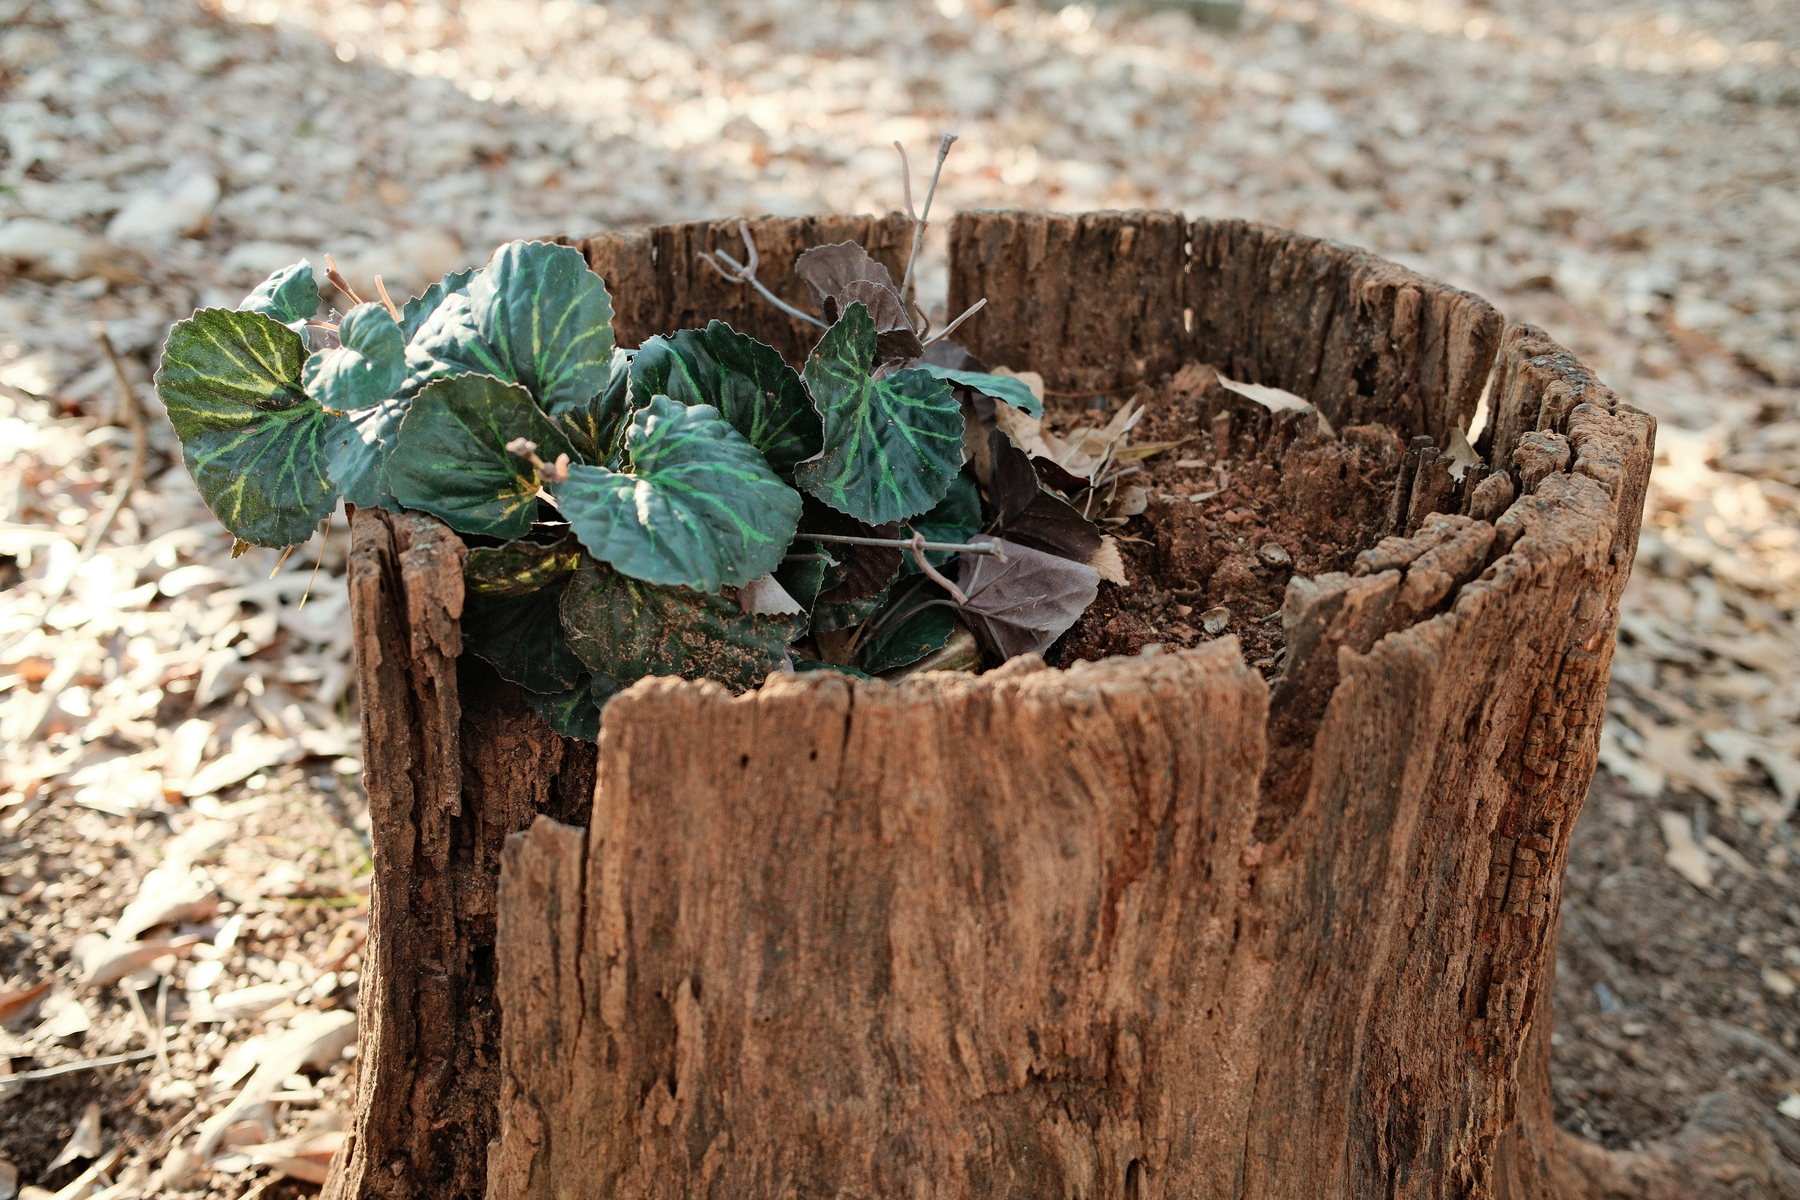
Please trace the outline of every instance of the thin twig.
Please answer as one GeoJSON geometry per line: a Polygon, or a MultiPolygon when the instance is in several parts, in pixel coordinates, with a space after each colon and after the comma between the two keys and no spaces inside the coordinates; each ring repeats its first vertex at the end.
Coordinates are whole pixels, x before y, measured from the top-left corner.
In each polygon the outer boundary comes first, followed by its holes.
{"type": "MultiPolygon", "coordinates": [[[[77,568],[94,554],[142,477],[147,459],[148,443],[147,426],[133,386],[103,324],[96,321],[90,328],[112,369],[119,394],[119,410],[115,415],[115,424],[122,418],[132,437],[132,447],[125,476],[115,488],[107,508],[85,537],[75,563],[44,604],[37,621],[30,627],[31,632],[40,628],[67,593],[77,568]]],[[[26,635],[20,634],[6,642],[8,648],[26,635]]],[[[47,719],[50,710],[48,706],[44,714],[47,719]]]]}
{"type": "Polygon", "coordinates": [[[81,555],[84,559],[94,553],[141,478],[147,456],[147,426],[134,389],[104,325],[95,321],[92,331],[113,371],[119,395],[119,413],[132,437],[132,448],[125,478],[115,489],[111,502],[98,523],[85,540],[81,555]]]}
{"type": "MultiPolygon", "coordinates": [[[[929,214],[944,164],[952,144],[958,139],[958,135],[946,133],[942,136],[935,168],[922,211],[914,218],[915,230],[911,249],[899,292],[902,297],[906,295],[921,248],[924,233],[929,224],[929,214]]],[[[910,182],[907,178],[908,207],[910,215],[910,182]]],[[[906,158],[902,152],[903,165],[906,158]]]]}
{"type": "Polygon", "coordinates": [[[987,304],[987,298],[983,297],[943,329],[928,339],[923,344],[928,346],[947,337],[965,321],[981,310],[987,304]]]}
{"type": "Polygon", "coordinates": [[[988,542],[966,543],[918,542],[913,538],[878,538],[796,532],[795,540],[840,544],[898,548],[904,550],[916,548],[931,551],[970,553],[990,555],[1003,562],[1007,561],[1004,551],[996,544],[988,542]]]}
{"type": "Polygon", "coordinates": [[[382,276],[376,274],[374,281],[382,303],[393,318],[398,323],[401,319],[401,312],[391,299],[384,285],[382,276]]]}
{"type": "Polygon", "coordinates": [[[296,547],[295,545],[289,545],[283,551],[274,568],[271,570],[270,579],[273,579],[280,570],[296,547]]]}
{"type": "Polygon", "coordinates": [[[901,141],[897,139],[892,144],[899,155],[902,169],[903,197],[906,215],[916,226],[918,218],[914,208],[910,180],[910,169],[908,157],[901,141]]]}
{"type": "Polygon", "coordinates": [[[826,322],[786,303],[760,282],[756,274],[760,261],[758,252],[747,221],[741,220],[739,226],[740,235],[746,247],[748,262],[742,265],[723,251],[699,252],[697,257],[711,267],[728,282],[749,284],[767,301],[790,316],[822,328],[829,328],[826,322]],[[730,267],[730,271],[719,265],[721,260],[730,267]]]}
{"type": "Polygon", "coordinates": [[[154,1049],[146,1049],[134,1051],[29,1071],[20,1072],[7,1076],[0,1076],[0,1084],[6,1084],[54,1078],[86,1070],[127,1063],[155,1056],[154,1049]]]}
{"type": "Polygon", "coordinates": [[[355,304],[364,303],[351,287],[346,279],[339,271],[331,256],[327,254],[326,259],[328,280],[355,304]]]}
{"type": "Polygon", "coordinates": [[[927,543],[923,534],[915,533],[910,545],[918,566],[923,574],[947,590],[959,605],[967,605],[968,598],[957,585],[939,572],[926,556],[927,543]]]}
{"type": "Polygon", "coordinates": [[[331,524],[336,512],[335,505],[325,520],[325,527],[323,532],[321,549],[315,563],[314,571],[310,577],[307,587],[296,609],[302,609],[309,598],[311,589],[314,584],[323,560],[328,542],[331,524]]]}
{"type": "Polygon", "coordinates": [[[553,463],[547,463],[536,454],[537,444],[520,436],[507,443],[505,448],[511,453],[530,462],[540,476],[553,482],[567,482],[572,458],[566,453],[561,453],[553,463]]]}

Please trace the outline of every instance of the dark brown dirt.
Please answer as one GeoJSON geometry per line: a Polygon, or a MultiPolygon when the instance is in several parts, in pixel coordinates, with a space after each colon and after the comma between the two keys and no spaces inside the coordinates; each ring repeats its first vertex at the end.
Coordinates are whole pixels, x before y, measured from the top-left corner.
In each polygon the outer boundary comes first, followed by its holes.
{"type": "Polygon", "coordinates": [[[1690,793],[1667,792],[1656,802],[1634,797],[1603,771],[1597,776],[1571,840],[1557,962],[1553,1072],[1558,1124],[1612,1148],[1635,1148],[1677,1130],[1708,1094],[1724,1091],[1745,1095],[1781,1128],[1793,1130],[1774,1108],[1800,1081],[1800,1012],[1792,986],[1800,960],[1800,913],[1781,837],[1722,814],[1720,807],[1690,793]],[[1667,865],[1658,815],[1666,810],[1710,820],[1708,833],[1738,852],[1751,874],[1725,864],[1716,872],[1710,896],[1685,881],[1667,865]]]}
{"type": "MultiPolygon", "coordinates": [[[[1146,410],[1131,437],[1132,443],[1181,442],[1147,460],[1129,480],[1151,492],[1146,510],[1110,532],[1119,537],[1129,583],[1102,583],[1097,600],[1052,652],[1058,662],[1134,654],[1150,643],[1186,647],[1229,634],[1240,638],[1246,661],[1269,675],[1278,670],[1283,643],[1279,612],[1289,578],[1349,569],[1356,555],[1387,535],[1387,508],[1404,450],[1400,438],[1382,426],[1350,427],[1334,437],[1301,412],[1277,413],[1223,388],[1210,368],[1192,366],[1136,397],[1146,410]],[[1202,626],[1202,614],[1221,605],[1231,614],[1223,630],[1209,635],[1202,626]]],[[[1113,413],[1051,398],[1045,420],[1058,432],[1104,423],[1113,413]]]]}

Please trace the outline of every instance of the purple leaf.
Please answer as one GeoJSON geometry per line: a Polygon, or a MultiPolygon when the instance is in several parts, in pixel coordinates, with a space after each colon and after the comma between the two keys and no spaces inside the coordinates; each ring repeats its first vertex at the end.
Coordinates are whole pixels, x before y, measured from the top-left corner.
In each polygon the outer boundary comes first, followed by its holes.
{"type": "Polygon", "coordinates": [[[970,599],[961,610],[972,629],[992,653],[1003,659],[1045,650],[1072,626],[1096,597],[1100,575],[1092,567],[999,538],[993,543],[1004,552],[1007,561],[1001,563],[996,557],[963,552],[958,584],[970,599]]]}

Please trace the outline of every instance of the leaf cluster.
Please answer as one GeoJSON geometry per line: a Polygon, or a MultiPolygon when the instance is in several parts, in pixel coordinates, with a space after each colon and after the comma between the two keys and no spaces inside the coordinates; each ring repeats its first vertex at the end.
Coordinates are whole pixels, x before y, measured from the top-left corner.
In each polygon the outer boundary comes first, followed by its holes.
{"type": "Polygon", "coordinates": [[[922,342],[887,271],[853,243],[811,249],[796,262],[829,326],[798,371],[770,347],[718,320],[622,349],[614,344],[611,295],[575,248],[525,240],[504,245],[482,269],[451,274],[399,308],[385,299],[319,319],[320,296],[309,262],[278,270],[235,309],[206,308],[173,327],[155,380],[203,498],[227,529],[246,543],[279,547],[305,541],[338,502],[438,516],[468,541],[464,644],[529,693],[536,711],[568,736],[597,737],[600,705],[616,690],[647,674],[710,678],[743,690],[777,669],[835,669],[870,675],[956,660],[974,666],[976,641],[992,660],[1048,647],[1094,599],[1102,537],[1094,523],[1051,490],[1007,429],[1036,429],[1042,406],[1022,380],[993,373],[948,341],[922,342]]]}

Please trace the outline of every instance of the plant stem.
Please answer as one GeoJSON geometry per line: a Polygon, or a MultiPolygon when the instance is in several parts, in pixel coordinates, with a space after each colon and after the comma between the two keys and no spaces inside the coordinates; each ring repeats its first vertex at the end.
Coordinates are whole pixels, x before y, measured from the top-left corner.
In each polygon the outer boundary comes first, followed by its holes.
{"type": "Polygon", "coordinates": [[[929,338],[922,344],[927,346],[947,337],[966,320],[974,315],[986,305],[988,299],[984,296],[943,329],[929,338]]]}
{"type": "Polygon", "coordinates": [[[728,282],[749,284],[770,303],[788,315],[821,328],[829,328],[827,323],[786,303],[761,283],[756,274],[759,264],[759,255],[747,222],[742,220],[739,224],[740,235],[746,246],[748,262],[742,265],[723,251],[698,253],[697,257],[711,267],[728,282]],[[730,266],[730,272],[719,265],[719,259],[730,266]]]}
{"type": "Polygon", "coordinates": [[[966,605],[969,599],[956,584],[940,573],[930,562],[926,556],[925,549],[928,544],[922,534],[915,533],[910,545],[918,566],[923,574],[947,590],[959,605],[966,605]]]}
{"type": "MultiPolygon", "coordinates": [[[[929,214],[942,169],[952,144],[958,139],[958,135],[946,133],[942,136],[935,168],[922,211],[914,218],[915,230],[911,250],[899,291],[901,297],[905,298],[921,248],[924,233],[929,223],[929,214]]],[[[908,170],[904,178],[905,189],[910,213],[910,179],[908,170]]],[[[903,168],[905,163],[905,156],[902,150],[903,168]]]]}
{"type": "Polygon", "coordinates": [[[398,323],[401,319],[401,312],[389,296],[380,275],[375,275],[374,281],[382,303],[393,318],[398,323]]]}
{"type": "Polygon", "coordinates": [[[339,271],[331,256],[327,254],[326,258],[327,268],[327,278],[332,284],[355,304],[364,303],[351,287],[345,278],[339,271]]]}
{"type": "Polygon", "coordinates": [[[919,541],[914,538],[880,538],[796,532],[795,541],[813,541],[826,543],[898,548],[903,550],[916,549],[937,552],[953,552],[991,555],[1003,562],[1007,561],[1004,551],[992,542],[979,542],[963,544],[919,541]]]}

